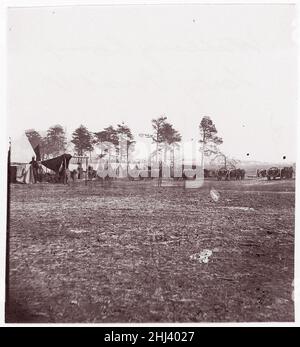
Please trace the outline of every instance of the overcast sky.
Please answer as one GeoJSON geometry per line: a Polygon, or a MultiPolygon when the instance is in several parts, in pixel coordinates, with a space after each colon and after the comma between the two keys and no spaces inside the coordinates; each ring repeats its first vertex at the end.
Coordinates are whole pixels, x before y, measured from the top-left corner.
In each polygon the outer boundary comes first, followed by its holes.
{"type": "Polygon", "coordinates": [[[296,115],[297,59],[296,45],[293,41],[295,5],[183,5],[177,6],[115,6],[43,8],[17,8],[8,10],[8,96],[9,136],[17,138],[27,129],[46,130],[49,126],[59,123],[65,127],[69,135],[82,123],[92,132],[123,121],[131,127],[135,135],[151,132],[151,119],[164,114],[186,140],[199,137],[198,126],[203,116],[211,116],[224,142],[221,149],[230,156],[241,159],[280,161],[285,154],[288,161],[296,160],[296,115]]]}

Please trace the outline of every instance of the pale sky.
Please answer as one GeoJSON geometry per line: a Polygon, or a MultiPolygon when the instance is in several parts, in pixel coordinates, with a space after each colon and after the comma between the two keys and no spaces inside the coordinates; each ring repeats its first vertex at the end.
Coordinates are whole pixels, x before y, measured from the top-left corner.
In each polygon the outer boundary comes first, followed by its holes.
{"type": "Polygon", "coordinates": [[[211,116],[224,142],[221,149],[228,155],[235,158],[279,162],[285,154],[288,161],[296,161],[296,139],[297,49],[293,39],[294,32],[295,5],[235,5],[135,6],[99,6],[17,8],[8,10],[8,133],[13,139],[21,136],[26,129],[46,130],[51,125],[60,124],[66,127],[69,136],[76,127],[83,123],[90,131],[99,131],[106,127],[123,121],[131,127],[134,135],[151,132],[151,119],[164,114],[186,140],[199,138],[198,126],[203,116],[211,116]]]}

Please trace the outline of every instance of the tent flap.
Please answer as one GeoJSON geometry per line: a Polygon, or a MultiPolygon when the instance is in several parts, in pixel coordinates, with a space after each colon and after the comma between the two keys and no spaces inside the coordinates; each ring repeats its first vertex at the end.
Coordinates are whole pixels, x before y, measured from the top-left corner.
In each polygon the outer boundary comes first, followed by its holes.
{"type": "Polygon", "coordinates": [[[69,162],[72,157],[70,154],[63,154],[63,155],[47,160],[41,162],[45,167],[52,170],[56,172],[58,172],[61,167],[62,166],[66,165],[66,168],[68,168],[69,164],[69,162]]]}

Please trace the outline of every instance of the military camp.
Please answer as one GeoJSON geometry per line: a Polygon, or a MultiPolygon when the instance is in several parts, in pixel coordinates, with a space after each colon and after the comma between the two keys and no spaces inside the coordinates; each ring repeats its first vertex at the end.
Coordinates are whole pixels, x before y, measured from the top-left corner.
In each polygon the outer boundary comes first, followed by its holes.
{"type": "Polygon", "coordinates": [[[203,162],[178,161],[171,147],[154,146],[154,154],[149,154],[152,161],[132,160],[115,154],[122,151],[115,145],[91,151],[60,152],[45,159],[42,141],[34,147],[26,134],[20,140],[21,146],[11,141],[9,154],[10,222],[9,301],[8,320],[24,322],[59,322],[178,321],[206,321],[290,319],[286,312],[292,312],[291,288],[288,284],[293,272],[293,248],[295,168],[283,162],[279,166],[234,160],[223,153],[206,157],[203,162]]]}
{"type": "MultiPolygon", "coordinates": [[[[295,227],[297,166],[298,88],[298,60],[297,7],[292,4],[216,4],[150,1],[144,3],[67,6],[7,6],[5,27],[7,72],[3,77],[5,88],[4,126],[5,184],[7,197],[5,248],[5,322],[11,324],[86,324],[111,326],[126,325],[129,330],[135,325],[166,327],[172,325],[196,328],[203,324],[291,324],[296,320],[297,282],[295,227]]],[[[204,344],[200,331],[198,345],[204,344]]],[[[165,343],[181,343],[174,340],[165,343]]]]}

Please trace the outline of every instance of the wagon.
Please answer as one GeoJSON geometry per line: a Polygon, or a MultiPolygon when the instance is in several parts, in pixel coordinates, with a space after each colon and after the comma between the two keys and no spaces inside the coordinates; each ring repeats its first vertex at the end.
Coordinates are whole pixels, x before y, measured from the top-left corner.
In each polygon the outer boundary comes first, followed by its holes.
{"type": "Polygon", "coordinates": [[[273,167],[267,170],[267,179],[269,180],[273,179],[274,180],[279,177],[281,180],[281,173],[279,168],[277,167],[273,167]]]}

